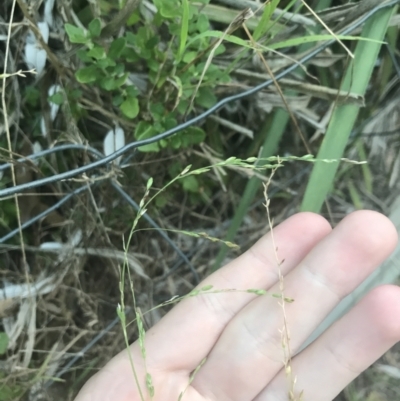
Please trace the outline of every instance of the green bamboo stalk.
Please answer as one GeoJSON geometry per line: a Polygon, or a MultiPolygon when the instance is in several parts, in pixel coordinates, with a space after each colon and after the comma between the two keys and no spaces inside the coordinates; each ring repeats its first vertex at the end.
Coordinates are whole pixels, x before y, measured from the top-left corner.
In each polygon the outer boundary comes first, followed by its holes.
{"type": "MultiPolygon", "coordinates": [[[[337,106],[333,113],[329,126],[317,156],[318,159],[334,159],[338,160],[342,157],[359,111],[359,106],[355,105],[347,105],[337,106]]],[[[365,41],[358,41],[353,60],[349,63],[341,89],[355,94],[364,95],[368,84],[381,47],[380,43],[365,41]]],[[[301,211],[308,211],[319,212],[326,197],[332,188],[336,172],[338,168],[339,162],[329,163],[321,162],[315,162],[306,190],[301,207],[301,211]]],[[[384,9],[373,16],[365,25],[361,36],[367,38],[377,41],[383,41],[393,9],[384,9]]]]}

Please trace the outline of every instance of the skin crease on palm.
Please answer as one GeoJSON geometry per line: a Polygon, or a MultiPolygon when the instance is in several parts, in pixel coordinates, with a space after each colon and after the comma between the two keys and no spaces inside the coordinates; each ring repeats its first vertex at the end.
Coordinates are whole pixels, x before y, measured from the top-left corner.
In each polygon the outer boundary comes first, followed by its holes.
{"type": "MultiPolygon", "coordinates": [[[[325,219],[313,213],[298,213],[273,229],[279,260],[285,259],[281,267],[284,276],[285,296],[293,298],[295,302],[285,304],[287,323],[289,327],[293,374],[296,378],[295,390],[298,396],[303,391],[302,401],[331,401],[349,383],[400,339],[400,288],[393,285],[380,286],[369,293],[346,315],[327,330],[320,338],[299,353],[301,345],[341,299],[351,292],[381,263],[390,255],[397,245],[397,232],[391,222],[384,216],[372,211],[358,211],[349,215],[333,230],[325,219]]],[[[182,401],[288,401],[290,385],[283,369],[283,354],[281,332],[283,325],[283,315],[279,300],[268,295],[260,296],[248,293],[231,292],[195,296],[182,301],[158,323],[146,333],[147,369],[152,377],[155,390],[153,401],[177,401],[180,393],[185,390],[182,401]],[[206,360],[189,386],[189,375],[206,356],[206,360]]],[[[267,234],[248,251],[204,280],[199,287],[211,284],[216,289],[237,289],[262,288],[271,293],[279,293],[278,269],[271,235],[267,234]]],[[[141,401],[125,349],[85,384],[75,401],[141,401]]],[[[144,381],[145,369],[137,342],[131,345],[131,351],[145,401],[150,400],[144,381]]]]}

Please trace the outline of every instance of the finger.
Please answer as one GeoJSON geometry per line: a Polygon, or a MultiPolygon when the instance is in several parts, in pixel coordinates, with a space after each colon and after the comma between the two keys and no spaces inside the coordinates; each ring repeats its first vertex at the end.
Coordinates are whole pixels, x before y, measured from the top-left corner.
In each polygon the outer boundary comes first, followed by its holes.
{"type": "MultiPolygon", "coordinates": [[[[164,369],[192,371],[209,352],[220,335],[226,325],[234,315],[254,298],[254,294],[232,292],[200,295],[187,299],[178,305],[163,319],[146,334],[147,363],[157,369],[164,369]]],[[[270,234],[267,234],[248,251],[238,258],[212,275],[200,284],[199,288],[211,284],[215,290],[260,288],[267,289],[277,282],[277,273],[275,265],[274,250],[270,234]]],[[[331,229],[326,220],[319,216],[311,213],[301,213],[290,218],[275,228],[274,233],[276,244],[287,257],[283,270],[287,272],[294,268],[305,256],[331,229]]]]}
{"type": "MultiPolygon", "coordinates": [[[[392,252],[396,243],[396,232],[391,222],[379,213],[363,211],[354,213],[345,218],[340,224],[311,251],[295,270],[291,271],[284,279],[285,295],[295,300],[292,304],[285,304],[286,323],[289,328],[292,353],[298,349],[318,325],[340,300],[355,288],[392,252]]],[[[257,298],[244,308],[228,325],[194,381],[194,387],[208,399],[228,400],[253,399],[282,368],[283,354],[282,342],[283,314],[282,307],[276,299],[267,296],[257,298]]],[[[271,288],[271,292],[279,292],[279,283],[271,288]]],[[[280,253],[279,258],[285,258],[286,254],[280,253]]]]}
{"type": "MultiPolygon", "coordinates": [[[[397,342],[400,340],[400,288],[388,285],[377,288],[370,293],[346,315],[306,349],[293,359],[292,364],[293,373],[296,377],[295,392],[297,398],[303,391],[303,399],[310,401],[331,401],[348,384],[397,342]]],[[[281,371],[267,387],[257,396],[256,401],[283,401],[288,399],[288,392],[289,384],[286,375],[281,371]]]]}

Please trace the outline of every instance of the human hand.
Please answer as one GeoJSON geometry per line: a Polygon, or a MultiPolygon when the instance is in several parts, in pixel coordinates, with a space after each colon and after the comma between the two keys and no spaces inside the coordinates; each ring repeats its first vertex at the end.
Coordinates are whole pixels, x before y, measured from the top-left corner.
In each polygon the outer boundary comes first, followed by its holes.
{"type": "MultiPolygon", "coordinates": [[[[294,299],[294,303],[285,303],[286,321],[290,332],[291,368],[296,381],[295,388],[296,398],[302,392],[304,401],[330,401],[350,382],[400,339],[400,287],[385,285],[372,290],[364,299],[313,343],[302,351],[298,352],[302,345],[313,331],[340,300],[355,289],[394,249],[397,243],[397,232],[389,220],[376,212],[360,211],[347,216],[333,231],[325,219],[312,213],[301,213],[293,216],[275,228],[273,232],[279,258],[284,260],[281,269],[284,276],[285,296],[294,299]]],[[[278,267],[271,235],[267,234],[248,251],[204,280],[198,288],[211,284],[215,290],[232,289],[244,290],[252,288],[266,289],[269,293],[263,296],[242,292],[226,292],[193,296],[182,301],[157,324],[146,333],[145,342],[147,371],[151,374],[155,391],[153,401],[176,401],[184,390],[183,401],[289,401],[288,391],[290,387],[284,370],[282,340],[283,312],[280,300],[267,295],[279,292],[278,267]],[[189,385],[189,376],[206,356],[206,361],[189,385]]],[[[124,350],[112,360],[84,386],[75,401],[141,401],[129,361],[128,352],[124,350]]],[[[130,348],[145,400],[150,400],[144,380],[146,372],[138,343],[134,342],[130,348]]]]}

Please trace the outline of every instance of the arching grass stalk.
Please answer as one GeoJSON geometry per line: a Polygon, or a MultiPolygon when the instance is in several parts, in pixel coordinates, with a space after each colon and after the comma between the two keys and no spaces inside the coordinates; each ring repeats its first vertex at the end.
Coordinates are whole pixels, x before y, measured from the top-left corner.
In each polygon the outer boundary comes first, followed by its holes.
{"type": "MultiPolygon", "coordinates": [[[[136,385],[138,389],[141,401],[144,401],[145,397],[140,385],[141,381],[136,371],[132,355],[131,355],[127,330],[128,323],[126,319],[125,284],[125,277],[128,277],[133,303],[135,314],[135,320],[139,335],[139,344],[145,369],[145,379],[146,387],[151,399],[153,398],[155,391],[153,384],[151,375],[148,371],[146,363],[145,332],[141,315],[136,305],[134,286],[134,280],[129,269],[128,258],[129,247],[134,234],[138,231],[136,228],[140,219],[147,211],[148,206],[158,195],[164,191],[176,181],[191,175],[197,175],[206,173],[215,167],[236,167],[256,170],[258,171],[268,169],[274,171],[283,166],[283,162],[293,160],[297,160],[315,163],[316,159],[311,155],[307,155],[300,157],[293,156],[285,157],[277,157],[273,156],[265,159],[261,159],[254,157],[243,159],[232,157],[202,168],[191,170],[191,165],[187,166],[180,174],[170,181],[163,187],[156,191],[154,195],[150,196],[150,191],[153,184],[153,179],[149,178],[147,182],[145,192],[139,204],[139,208],[132,225],[127,242],[124,241],[124,253],[125,259],[121,270],[120,289],[120,303],[116,311],[121,322],[129,359],[136,385]]],[[[256,289],[237,290],[235,289],[220,289],[211,291],[212,286],[192,290],[190,293],[183,297],[175,297],[163,304],[159,305],[161,307],[178,301],[188,297],[196,296],[205,292],[210,293],[231,292],[229,291],[249,292],[258,295],[265,295],[267,291],[256,289]]],[[[219,240],[204,233],[192,233],[187,231],[177,230],[176,231],[187,235],[204,238],[214,242],[219,240]]],[[[283,302],[291,302],[291,300],[286,298],[282,293],[277,295],[283,302]]],[[[336,162],[336,160],[323,160],[327,163],[331,163],[336,162]]],[[[226,245],[233,247],[234,244],[226,242],[226,245]]],[[[349,159],[344,161],[352,162],[349,159]]]]}

